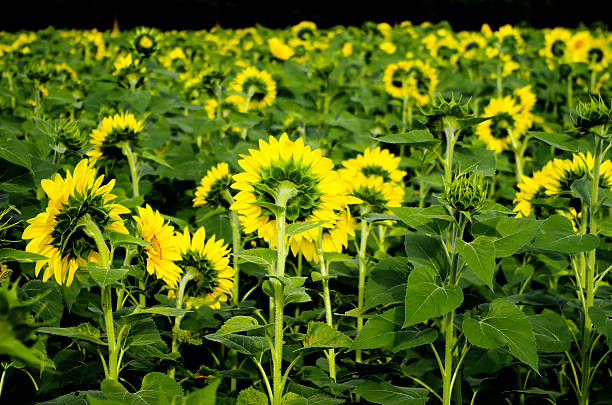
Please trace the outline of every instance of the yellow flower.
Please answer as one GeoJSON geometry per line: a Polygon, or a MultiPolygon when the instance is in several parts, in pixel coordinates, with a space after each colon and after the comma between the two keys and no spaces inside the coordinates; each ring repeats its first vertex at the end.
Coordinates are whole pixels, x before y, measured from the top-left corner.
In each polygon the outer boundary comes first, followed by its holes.
{"type": "Polygon", "coordinates": [[[518,217],[526,217],[531,215],[533,211],[532,203],[531,201],[536,198],[541,198],[545,196],[545,183],[550,173],[553,162],[551,161],[546,164],[542,170],[534,172],[531,177],[524,175],[522,177],[522,182],[516,185],[520,191],[516,193],[513,211],[516,212],[518,217]]]}
{"type": "Polygon", "coordinates": [[[500,27],[495,34],[497,38],[498,42],[504,49],[504,50],[510,54],[515,53],[523,53],[525,46],[524,41],[520,34],[520,31],[508,24],[500,27]]]}
{"type": "Polygon", "coordinates": [[[445,35],[439,38],[434,35],[430,36],[430,40],[425,43],[430,53],[439,64],[448,64],[455,65],[459,55],[458,51],[460,46],[456,39],[451,34],[445,35]]]}
{"type": "Polygon", "coordinates": [[[342,48],[342,55],[345,57],[347,57],[351,55],[353,51],[353,43],[351,42],[345,42],[342,48]]]}
{"type": "MultiPolygon", "coordinates": [[[[119,55],[115,61],[114,66],[115,70],[112,75],[119,75],[122,71],[127,70],[138,70],[139,65],[141,61],[137,59],[133,59],[131,54],[124,55],[119,55]]],[[[142,66],[141,70],[145,68],[142,66]]]]}
{"type": "Polygon", "coordinates": [[[587,44],[585,52],[585,61],[589,64],[589,68],[594,71],[600,72],[606,69],[612,60],[612,50],[608,42],[602,38],[595,38],[587,44]]]}
{"type": "Polygon", "coordinates": [[[76,166],[73,173],[67,170],[65,178],[57,173],[52,180],[45,179],[40,182],[49,200],[46,210],[28,221],[29,225],[23,232],[22,239],[32,239],[26,246],[26,251],[39,254],[49,258],[37,261],[35,268],[36,276],[44,267],[43,281],[47,281],[53,274],[58,284],[70,285],[78,268],[86,266],[88,262],[100,263],[95,241],[85,234],[79,222],[85,215],[89,215],[98,226],[107,231],[128,234],[120,215],[130,213],[128,209],[121,205],[113,203],[116,197],[111,192],[115,183],[114,179],[102,186],[104,175],[96,177],[97,173],[92,161],[83,158],[76,166]]]}
{"type": "Polygon", "coordinates": [[[404,199],[405,191],[403,185],[385,181],[379,176],[367,176],[361,173],[355,173],[351,170],[342,169],[340,173],[347,186],[350,195],[360,200],[362,205],[368,206],[370,212],[375,212],[382,213],[387,212],[388,208],[400,207],[404,199]]]}
{"type": "Polygon", "coordinates": [[[90,143],[95,147],[86,154],[94,160],[98,160],[105,157],[113,159],[123,159],[123,154],[121,148],[125,142],[132,148],[138,147],[140,142],[140,133],[145,129],[142,121],[136,119],[132,113],[124,112],[124,113],[106,117],[102,120],[98,128],[94,129],[91,134],[90,143]]]}
{"type": "Polygon", "coordinates": [[[153,211],[148,203],[145,208],[137,207],[138,215],[133,217],[140,237],[151,244],[144,247],[141,251],[141,259],[145,263],[145,267],[149,274],[155,274],[158,279],[162,279],[165,283],[171,287],[175,287],[181,277],[182,269],[177,266],[175,262],[181,260],[180,248],[174,235],[174,227],[168,224],[164,223],[164,219],[158,211],[153,211]]]}
{"type": "Polygon", "coordinates": [[[218,206],[223,205],[228,199],[226,195],[232,179],[229,169],[229,164],[222,162],[210,169],[201,180],[200,185],[197,187],[193,201],[194,207],[202,206],[208,204],[218,206]]]}
{"type": "Polygon", "coordinates": [[[414,61],[402,61],[395,63],[389,64],[384,71],[383,80],[386,92],[393,97],[400,98],[408,96],[412,97],[418,105],[424,105],[428,103],[431,97],[432,92],[437,88],[438,80],[436,72],[428,63],[418,60],[414,61]]]}
{"type": "MultiPolygon", "coordinates": [[[[255,232],[273,247],[277,244],[276,220],[272,211],[265,206],[275,203],[280,186],[288,183],[297,190],[297,194],[287,202],[286,223],[321,222],[324,229],[333,229],[350,201],[345,192],[345,185],[335,171],[333,162],[322,155],[320,150],[311,150],[310,146],[304,145],[302,137],[292,142],[287,135],[283,134],[278,140],[270,135],[268,143],[260,139],[258,149],[249,149],[250,155],[241,155],[242,159],[238,162],[245,172],[234,175],[232,188],[240,191],[234,196],[235,202],[230,208],[237,211],[241,218],[245,233],[255,232]]],[[[304,239],[308,242],[316,243],[319,235],[319,228],[313,228],[304,232],[290,236],[289,243],[293,252],[297,253],[296,246],[301,246],[304,239]]]]}
{"type": "Polygon", "coordinates": [[[385,41],[380,44],[379,48],[388,54],[394,54],[397,48],[391,41],[385,41]]]}
{"type": "Polygon", "coordinates": [[[377,147],[375,148],[366,148],[363,154],[359,154],[354,158],[346,160],[342,162],[344,169],[350,171],[347,177],[361,173],[366,176],[379,176],[386,182],[401,183],[406,172],[399,170],[400,158],[392,154],[388,150],[377,147]]]}
{"type": "Polygon", "coordinates": [[[310,21],[302,21],[296,25],[291,28],[293,35],[301,39],[307,38],[315,34],[317,28],[315,23],[310,21]]]}
{"type": "Polygon", "coordinates": [[[497,153],[507,150],[512,143],[517,143],[530,127],[533,119],[529,114],[525,114],[522,106],[518,103],[510,96],[499,98],[493,98],[485,109],[483,115],[485,117],[495,117],[491,119],[481,123],[477,126],[476,131],[477,136],[484,142],[489,150],[493,150],[497,153]]]}
{"type": "Polygon", "coordinates": [[[570,62],[587,62],[587,53],[590,43],[593,39],[591,35],[588,31],[583,31],[573,34],[569,42],[568,56],[570,62]]]}
{"type": "Polygon", "coordinates": [[[235,104],[240,111],[244,112],[247,107],[247,94],[251,95],[248,105],[248,110],[258,110],[272,105],[276,97],[276,83],[272,78],[269,73],[265,71],[261,71],[254,67],[247,67],[239,73],[229,86],[229,90],[242,93],[245,95],[235,94],[228,96],[227,101],[235,104]]]}
{"type": "Polygon", "coordinates": [[[188,284],[186,290],[186,308],[197,308],[206,305],[214,309],[219,309],[222,302],[226,302],[232,295],[235,273],[233,268],[229,266],[229,254],[230,250],[224,243],[223,239],[215,240],[214,234],[206,240],[205,228],[201,227],[191,236],[186,226],[184,232],[175,234],[182,259],[176,263],[183,269],[190,269],[198,274],[194,283],[188,284]]]}
{"type": "Polygon", "coordinates": [[[463,31],[458,34],[459,40],[459,54],[464,58],[469,60],[473,60],[477,58],[480,54],[486,47],[486,40],[483,35],[477,32],[471,32],[463,31]]]}
{"type": "Polygon", "coordinates": [[[553,70],[555,63],[563,63],[567,61],[570,46],[571,32],[564,28],[555,28],[545,33],[545,43],[544,47],[541,51],[542,56],[547,57],[549,66],[553,70]]]}
{"type": "Polygon", "coordinates": [[[288,60],[295,52],[291,47],[287,45],[277,37],[272,38],[268,39],[268,45],[273,56],[281,60],[288,60]]]}
{"type": "MultiPolygon", "coordinates": [[[[546,194],[550,196],[558,196],[564,194],[571,193],[571,186],[574,181],[593,172],[594,158],[590,152],[584,153],[572,153],[572,159],[553,159],[552,166],[545,182],[546,194]]],[[[612,190],[612,161],[604,160],[600,167],[600,172],[599,185],[600,187],[612,190]]]]}

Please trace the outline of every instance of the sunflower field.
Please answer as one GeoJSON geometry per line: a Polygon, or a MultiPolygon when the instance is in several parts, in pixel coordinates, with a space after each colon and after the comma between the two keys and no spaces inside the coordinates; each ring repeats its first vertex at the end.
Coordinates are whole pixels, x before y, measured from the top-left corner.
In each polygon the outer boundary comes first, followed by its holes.
{"type": "Polygon", "coordinates": [[[380,24],[322,29],[307,21],[283,30],[257,28],[162,32],[151,28],[109,32],[58,30],[0,32],[0,404],[95,405],[161,405],[494,404],[612,404],[612,155],[611,105],[612,35],[603,29],[532,29],[509,26],[456,32],[447,24],[380,24]]]}

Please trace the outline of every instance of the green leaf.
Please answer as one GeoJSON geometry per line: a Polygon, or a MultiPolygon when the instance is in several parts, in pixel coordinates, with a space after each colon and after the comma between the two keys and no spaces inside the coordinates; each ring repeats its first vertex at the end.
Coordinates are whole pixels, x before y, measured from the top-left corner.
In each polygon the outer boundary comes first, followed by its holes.
{"type": "Polygon", "coordinates": [[[205,335],[206,339],[220,343],[231,349],[233,349],[243,354],[256,357],[270,349],[267,341],[265,337],[257,336],[247,336],[235,334],[220,334],[217,333],[205,335]]]}
{"type": "Polygon", "coordinates": [[[309,322],[307,332],[304,338],[304,348],[344,348],[348,347],[352,344],[352,340],[347,336],[341,332],[323,322],[314,322],[309,322]]]}
{"type": "Polygon", "coordinates": [[[110,232],[110,236],[109,238],[112,246],[128,245],[147,246],[153,242],[149,242],[137,237],[132,236],[128,234],[124,234],[115,232],[110,232]]]}
{"type": "Polygon", "coordinates": [[[32,166],[31,162],[30,155],[25,144],[10,133],[6,133],[4,136],[0,137],[0,158],[19,166],[32,170],[32,166]]]}
{"type": "Polygon", "coordinates": [[[494,242],[495,248],[495,257],[504,257],[511,256],[524,246],[534,239],[541,223],[542,222],[527,218],[493,217],[473,224],[471,228],[471,233],[475,236],[480,235],[495,238],[494,242]]]}
{"type": "Polygon", "coordinates": [[[165,405],[184,397],[183,391],[179,383],[165,374],[158,372],[152,372],[144,376],[141,384],[141,388],[135,393],[128,392],[119,382],[107,379],[104,380],[101,385],[101,390],[108,400],[135,405],[165,405]]]}
{"type": "Polygon", "coordinates": [[[533,131],[529,131],[527,134],[541,141],[557,148],[563,150],[571,152],[578,152],[579,148],[579,144],[578,140],[570,136],[565,134],[533,131]]]}
{"type": "Polygon", "coordinates": [[[338,262],[351,261],[353,260],[353,257],[349,255],[341,253],[335,252],[324,252],[323,255],[324,256],[324,260],[328,263],[338,262]]]}
{"type": "Polygon", "coordinates": [[[119,281],[123,279],[128,273],[128,269],[103,269],[99,267],[96,263],[91,262],[87,264],[87,269],[92,278],[96,283],[96,284],[102,288],[105,288],[109,286],[115,286],[120,285],[119,281]]]}
{"type": "Polygon", "coordinates": [[[546,219],[542,225],[534,243],[532,244],[533,248],[555,251],[568,254],[595,249],[599,244],[599,237],[589,234],[583,235],[575,233],[571,222],[568,218],[561,215],[554,215],[546,219]]]}
{"type": "Polygon", "coordinates": [[[269,267],[270,268],[274,268],[276,261],[277,257],[277,253],[275,250],[267,248],[252,248],[254,249],[242,250],[238,253],[234,253],[234,257],[235,256],[247,262],[253,263],[269,267]]]}
{"type": "Polygon", "coordinates": [[[419,388],[411,388],[395,386],[387,382],[383,381],[378,382],[372,381],[365,381],[355,388],[354,393],[361,396],[368,401],[376,404],[389,405],[424,405],[428,400],[428,390],[419,388]]]}
{"type": "Polygon", "coordinates": [[[570,332],[566,323],[557,313],[546,309],[543,313],[528,317],[533,329],[536,340],[536,346],[539,351],[547,353],[561,353],[570,350],[570,332]]]}
{"type": "MultiPolygon", "coordinates": [[[[208,383],[206,387],[191,392],[184,398],[178,403],[181,405],[216,405],[217,390],[222,380],[221,378],[217,378],[212,380],[208,380],[208,383]]],[[[256,405],[264,405],[264,403],[260,403],[256,405]]]]}
{"type": "Polygon", "coordinates": [[[252,330],[260,329],[265,327],[268,325],[260,325],[256,319],[252,317],[248,316],[242,316],[238,315],[231,318],[225,321],[225,322],[217,332],[217,334],[228,334],[247,331],[252,330]]]}
{"type": "Polygon", "coordinates": [[[612,348],[612,303],[608,300],[595,300],[594,305],[588,309],[589,315],[594,327],[598,332],[606,337],[606,341],[608,348],[612,348]]]}
{"type": "Polygon", "coordinates": [[[511,354],[538,372],[538,358],[536,350],[536,341],[531,324],[525,314],[514,304],[501,298],[493,301],[487,315],[481,319],[465,318],[463,322],[463,331],[469,342],[476,346],[488,349],[494,349],[507,346],[511,354]]]}
{"type": "Polygon", "coordinates": [[[434,329],[426,329],[422,331],[414,330],[401,330],[405,317],[403,307],[395,307],[382,313],[368,320],[354,340],[349,350],[385,348],[395,353],[400,351],[427,344],[433,343],[439,334],[434,329]]]}
{"type": "Polygon", "coordinates": [[[273,213],[274,216],[277,217],[281,215],[285,210],[283,207],[276,204],[264,202],[258,202],[253,204],[256,205],[266,209],[273,213]]]}
{"type": "Polygon", "coordinates": [[[328,221],[309,221],[305,222],[300,222],[291,224],[287,226],[286,232],[288,237],[299,234],[318,227],[327,222],[328,221]]]}
{"type": "Polygon", "coordinates": [[[418,147],[424,147],[428,148],[434,145],[438,142],[430,131],[426,129],[419,129],[415,130],[412,130],[406,133],[394,134],[384,136],[374,139],[380,142],[394,144],[407,144],[418,147]]]}
{"type": "Polygon", "coordinates": [[[44,333],[61,336],[70,337],[74,339],[79,339],[88,341],[97,344],[106,346],[107,344],[100,339],[100,331],[96,328],[92,326],[88,323],[79,324],[81,325],[65,328],[41,327],[36,331],[40,333],[44,333]]]}
{"type": "Polygon", "coordinates": [[[447,228],[450,223],[453,219],[441,205],[424,208],[410,207],[403,207],[391,208],[391,211],[405,224],[411,228],[427,233],[440,234],[443,230],[447,228]]]}
{"type": "Polygon", "coordinates": [[[12,261],[25,262],[31,262],[40,260],[49,259],[46,257],[38,254],[15,249],[11,248],[2,248],[0,251],[0,263],[12,261]]]}
{"type": "Polygon", "coordinates": [[[133,323],[128,330],[128,334],[126,339],[124,345],[127,348],[152,345],[161,345],[166,346],[162,339],[155,323],[152,319],[144,319],[133,323]]]}
{"type": "Polygon", "coordinates": [[[430,267],[416,267],[409,275],[406,289],[405,304],[405,318],[403,328],[408,327],[435,317],[441,316],[455,309],[460,306],[464,299],[462,289],[455,285],[451,285],[441,286],[436,283],[436,275],[430,267]]]}
{"type": "Polygon", "coordinates": [[[493,279],[495,268],[495,246],[493,241],[491,238],[483,236],[479,236],[471,242],[467,243],[460,239],[458,240],[457,247],[459,255],[465,260],[467,264],[474,273],[492,289],[493,289],[493,279]]]}
{"type": "Polygon", "coordinates": [[[267,395],[259,391],[251,386],[246,389],[242,390],[238,395],[236,405],[266,405],[269,403],[267,395]]]}
{"type": "Polygon", "coordinates": [[[489,177],[495,176],[496,166],[496,160],[494,151],[476,147],[472,148],[455,148],[454,162],[457,170],[461,172],[469,172],[489,177]]]}
{"type": "Polygon", "coordinates": [[[439,240],[435,237],[419,234],[412,234],[410,233],[405,235],[405,249],[408,260],[416,267],[421,266],[431,267],[438,275],[446,274],[448,266],[444,250],[439,240]]]}
{"type": "Polygon", "coordinates": [[[404,302],[406,286],[409,272],[409,268],[407,262],[398,258],[388,258],[380,261],[372,270],[366,282],[364,309],[366,311],[378,305],[385,304],[385,305],[404,302]]]}
{"type": "Polygon", "coordinates": [[[12,359],[21,361],[37,368],[41,368],[47,365],[51,365],[52,363],[45,359],[45,354],[39,350],[25,346],[22,342],[11,336],[0,336],[0,355],[7,356],[12,359]]]}

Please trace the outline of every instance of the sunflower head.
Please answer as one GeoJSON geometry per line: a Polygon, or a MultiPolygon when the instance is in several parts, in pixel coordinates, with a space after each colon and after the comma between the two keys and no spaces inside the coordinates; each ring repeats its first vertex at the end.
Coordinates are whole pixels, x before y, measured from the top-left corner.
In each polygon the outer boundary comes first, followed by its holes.
{"type": "Polygon", "coordinates": [[[162,279],[168,286],[175,287],[181,277],[182,269],[175,264],[175,262],[181,260],[179,245],[174,233],[174,228],[165,222],[161,214],[157,211],[153,211],[148,203],[145,208],[137,207],[138,215],[133,217],[136,224],[137,231],[141,238],[151,244],[139,248],[139,259],[149,274],[154,274],[158,279],[162,279]]]}
{"type": "Polygon", "coordinates": [[[392,182],[383,180],[383,177],[376,175],[367,176],[361,173],[356,174],[350,170],[341,170],[340,172],[351,196],[357,199],[356,201],[369,212],[384,213],[388,211],[388,208],[399,207],[404,200],[405,190],[402,184],[392,182]]]}
{"type": "Polygon", "coordinates": [[[484,141],[488,149],[493,150],[498,154],[507,149],[514,144],[524,135],[531,125],[533,118],[531,114],[527,114],[519,102],[518,104],[512,96],[507,96],[502,98],[493,98],[484,111],[484,116],[493,118],[479,124],[476,129],[476,133],[481,140],[484,141]]]}
{"type": "Polygon", "coordinates": [[[590,101],[584,102],[580,101],[576,109],[576,116],[574,122],[574,129],[580,133],[593,133],[602,136],[606,136],[611,122],[611,118],[612,110],[608,107],[600,96],[598,98],[590,97],[590,101]]]}
{"type": "Polygon", "coordinates": [[[103,158],[115,160],[119,160],[123,159],[123,155],[122,148],[124,144],[128,144],[130,148],[135,149],[139,147],[141,134],[144,129],[143,121],[137,120],[133,113],[124,112],[107,117],[103,119],[98,127],[91,132],[90,143],[95,147],[86,154],[96,161],[103,158]]]}
{"type": "Polygon", "coordinates": [[[124,55],[119,55],[115,61],[114,66],[115,69],[112,75],[117,77],[120,84],[126,87],[133,88],[140,86],[143,82],[146,70],[145,66],[140,66],[140,59],[133,58],[132,54],[128,54],[124,55]]]}
{"type": "Polygon", "coordinates": [[[59,119],[54,122],[54,132],[60,142],[67,148],[73,151],[79,151],[87,144],[87,135],[81,131],[77,121],[75,121],[64,119],[59,119]]]}
{"type": "MultiPolygon", "coordinates": [[[[277,238],[274,206],[281,198],[282,192],[290,190],[292,194],[286,205],[285,213],[287,223],[322,222],[323,228],[332,228],[338,219],[338,213],[344,210],[348,201],[344,184],[334,169],[334,164],[330,159],[323,157],[320,150],[311,150],[310,146],[304,145],[302,137],[293,142],[284,134],[278,139],[271,136],[268,142],[260,140],[258,149],[249,149],[250,155],[242,155],[239,164],[245,171],[233,176],[232,188],[240,190],[234,197],[235,201],[230,208],[237,211],[241,218],[245,233],[251,233],[257,231],[259,236],[275,247],[277,238]]],[[[289,243],[304,238],[315,242],[318,238],[318,228],[313,229],[289,237],[289,243]]]]}
{"type": "Polygon", "coordinates": [[[155,30],[149,28],[141,27],[135,31],[133,42],[134,50],[145,57],[148,57],[157,51],[159,44],[155,30]]]}
{"type": "Polygon", "coordinates": [[[315,23],[310,21],[303,21],[292,27],[291,31],[292,31],[293,35],[302,40],[310,39],[316,32],[317,28],[315,23]]]}
{"type": "Polygon", "coordinates": [[[271,54],[276,58],[280,60],[287,60],[293,56],[295,52],[293,48],[286,44],[280,39],[276,37],[268,39],[268,44],[271,54]]]}
{"type": "Polygon", "coordinates": [[[177,233],[176,236],[180,250],[181,258],[177,263],[181,268],[195,273],[195,283],[188,284],[185,293],[187,297],[187,307],[198,307],[206,305],[214,309],[219,309],[222,302],[226,302],[232,295],[235,273],[233,268],[229,266],[229,248],[224,243],[223,239],[215,240],[215,235],[210,236],[207,240],[204,227],[200,227],[192,236],[186,227],[183,233],[177,233]]]}
{"type": "Polygon", "coordinates": [[[414,61],[402,61],[390,64],[386,68],[383,76],[383,80],[385,87],[385,91],[393,97],[397,98],[412,97],[416,102],[416,104],[421,106],[426,104],[430,101],[431,94],[437,86],[438,80],[436,71],[428,64],[419,60],[414,61]]]}
{"type": "Polygon", "coordinates": [[[230,201],[229,189],[232,179],[231,174],[229,170],[229,166],[226,162],[222,162],[210,169],[202,179],[199,186],[197,187],[193,201],[194,207],[206,205],[221,206],[227,206],[229,200],[230,201]]]}
{"type": "Polygon", "coordinates": [[[247,67],[239,73],[230,85],[230,90],[242,94],[231,94],[227,99],[236,105],[239,110],[244,112],[247,108],[257,110],[270,106],[276,98],[276,83],[268,72],[259,70],[254,67],[247,67]]]}
{"type": "Polygon", "coordinates": [[[452,94],[450,100],[448,100],[441,96],[437,100],[436,102],[432,103],[427,111],[421,109],[422,114],[427,118],[427,128],[435,135],[442,138],[445,130],[448,131],[454,132],[460,129],[460,120],[464,119],[470,116],[469,101],[463,104],[461,95],[457,101],[452,94]]]}
{"type": "Polygon", "coordinates": [[[28,64],[27,69],[27,75],[31,80],[35,80],[41,83],[48,81],[51,77],[52,71],[52,67],[43,61],[32,62],[32,63],[28,64]]]}
{"type": "Polygon", "coordinates": [[[120,215],[129,213],[129,210],[121,205],[113,203],[115,197],[111,192],[115,182],[114,179],[102,186],[104,176],[97,177],[97,172],[91,161],[83,159],[76,166],[73,173],[67,171],[65,178],[58,174],[51,180],[42,180],[41,185],[49,199],[46,211],[27,221],[29,225],[24,231],[22,238],[31,240],[26,247],[26,251],[40,254],[48,258],[37,262],[35,269],[37,276],[44,267],[43,281],[47,281],[53,274],[58,283],[70,285],[78,268],[86,265],[88,261],[98,262],[99,257],[94,240],[86,234],[81,221],[86,218],[90,218],[103,230],[128,234],[120,215]]]}
{"type": "Polygon", "coordinates": [[[483,180],[481,176],[476,176],[469,173],[457,174],[448,188],[445,195],[446,200],[455,210],[469,214],[477,212],[483,205],[487,197],[487,187],[483,184],[483,180]]]}

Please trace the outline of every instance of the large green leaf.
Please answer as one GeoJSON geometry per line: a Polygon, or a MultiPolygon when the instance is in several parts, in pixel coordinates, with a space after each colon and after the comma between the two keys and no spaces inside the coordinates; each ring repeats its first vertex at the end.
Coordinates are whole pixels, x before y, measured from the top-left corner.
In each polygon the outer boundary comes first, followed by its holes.
{"type": "Polygon", "coordinates": [[[343,333],[323,322],[315,322],[311,321],[308,325],[307,333],[304,338],[304,348],[344,348],[348,347],[352,344],[352,340],[343,333]]]}
{"type": "Polygon", "coordinates": [[[457,245],[457,250],[460,256],[465,260],[467,264],[474,273],[492,289],[493,287],[493,279],[495,267],[495,244],[491,238],[483,236],[479,236],[468,244],[459,238],[457,245]]]}
{"type": "Polygon", "coordinates": [[[96,283],[96,284],[102,288],[113,286],[120,285],[119,281],[123,279],[128,273],[129,269],[111,269],[113,268],[105,269],[100,267],[95,263],[91,262],[87,264],[87,269],[92,278],[96,283]]]}
{"type": "Polygon", "coordinates": [[[426,329],[422,331],[414,330],[402,330],[402,326],[405,318],[403,307],[395,307],[369,319],[355,338],[350,348],[351,350],[385,348],[395,353],[399,351],[408,349],[422,345],[433,343],[437,337],[437,332],[432,329],[426,329]]]}
{"type": "Polygon", "coordinates": [[[571,341],[569,328],[566,323],[559,314],[549,310],[546,310],[542,313],[528,318],[532,325],[536,341],[537,350],[548,353],[555,353],[564,352],[570,350],[570,345],[571,341]]]}
{"type": "Polygon", "coordinates": [[[435,237],[419,234],[414,234],[410,233],[405,235],[405,249],[407,258],[415,267],[420,266],[424,266],[432,268],[440,275],[446,274],[447,270],[448,264],[443,248],[439,240],[435,237]]]}
{"type": "Polygon", "coordinates": [[[608,300],[596,300],[593,306],[589,308],[588,312],[594,327],[598,332],[606,337],[608,348],[612,348],[612,303],[608,300]]]}
{"type": "Polygon", "coordinates": [[[0,251],[0,263],[11,261],[26,262],[30,262],[47,259],[47,257],[34,253],[27,252],[11,248],[2,248],[0,251]]]}
{"type": "Polygon", "coordinates": [[[215,333],[213,334],[209,334],[205,336],[206,339],[220,343],[231,349],[236,350],[237,352],[251,356],[257,356],[270,349],[267,341],[265,337],[257,336],[247,336],[235,334],[223,334],[215,333]]]}
{"type": "Polygon", "coordinates": [[[411,388],[395,386],[387,382],[383,381],[378,382],[374,381],[366,381],[358,386],[354,392],[364,398],[368,401],[373,403],[385,405],[424,405],[428,400],[428,390],[419,388],[411,388]]]}
{"type": "Polygon", "coordinates": [[[544,221],[536,238],[532,246],[538,249],[550,250],[568,254],[595,249],[599,244],[599,237],[589,234],[584,235],[574,232],[572,222],[567,218],[561,215],[553,215],[544,221]]]}
{"type": "Polygon", "coordinates": [[[88,323],[83,323],[76,326],[64,328],[42,327],[37,330],[40,333],[44,333],[68,337],[75,339],[79,339],[88,341],[96,344],[103,345],[107,344],[100,339],[100,331],[88,323]]]}
{"type": "Polygon", "coordinates": [[[440,234],[442,230],[446,229],[453,219],[446,211],[443,206],[438,205],[425,208],[411,207],[403,207],[391,208],[391,211],[405,224],[414,229],[427,233],[436,234],[440,234]]]}
{"type": "Polygon", "coordinates": [[[367,280],[366,285],[364,309],[366,311],[378,305],[384,304],[387,305],[395,303],[399,303],[404,300],[409,268],[405,258],[388,258],[380,261],[372,270],[367,280]]]}
{"type": "Polygon", "coordinates": [[[533,137],[539,140],[557,148],[563,150],[571,152],[577,152],[579,149],[579,143],[577,139],[565,134],[545,132],[529,131],[528,134],[533,137]]]}
{"type": "Polygon", "coordinates": [[[514,304],[504,299],[496,299],[491,304],[488,314],[480,320],[465,318],[463,322],[463,331],[470,344],[487,349],[494,349],[507,346],[511,354],[537,371],[538,367],[538,358],[536,350],[536,341],[532,327],[526,315],[514,304]]]}
{"type": "Polygon", "coordinates": [[[430,131],[426,129],[416,129],[418,130],[413,130],[406,133],[393,134],[380,137],[375,139],[380,142],[394,144],[406,144],[417,147],[423,147],[427,148],[433,146],[438,142],[430,131]]]}
{"type": "Polygon", "coordinates": [[[463,292],[457,285],[439,285],[436,281],[436,275],[430,267],[416,267],[409,275],[406,289],[405,304],[405,318],[403,327],[408,327],[428,320],[432,318],[444,315],[460,306],[463,301],[463,292]]]}
{"type": "Polygon", "coordinates": [[[119,382],[107,379],[102,382],[101,389],[106,398],[110,400],[133,405],[165,405],[176,401],[184,396],[183,391],[179,383],[165,374],[158,372],[152,372],[144,376],[139,390],[133,393],[131,393],[122,385],[119,382]]]}
{"type": "Polygon", "coordinates": [[[474,236],[481,235],[494,238],[495,252],[495,257],[504,257],[511,256],[528,243],[533,240],[540,226],[541,222],[528,218],[514,218],[513,217],[499,217],[489,218],[474,224],[471,228],[471,232],[474,236]]]}

